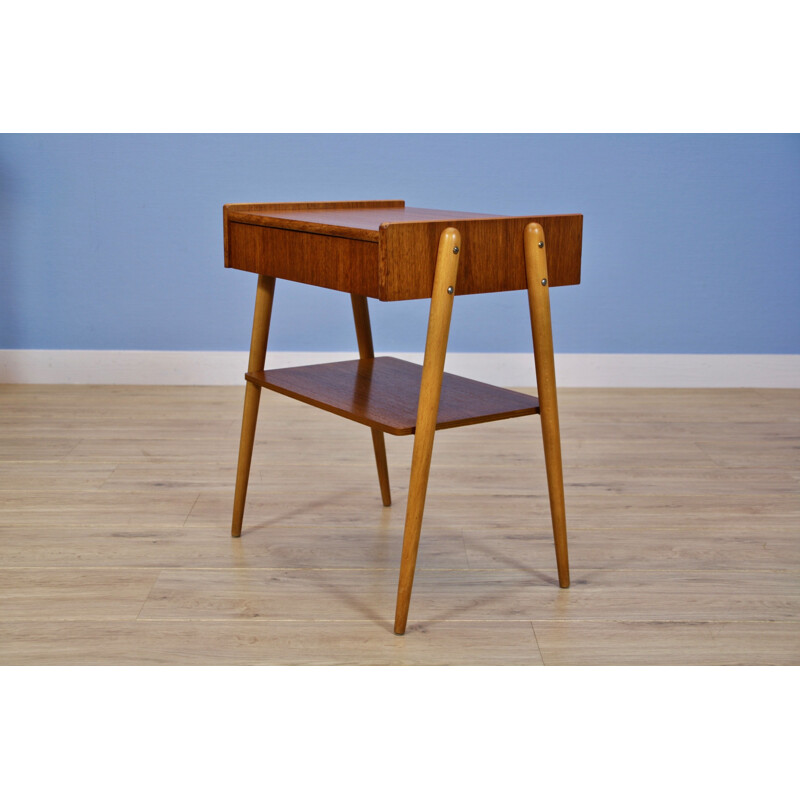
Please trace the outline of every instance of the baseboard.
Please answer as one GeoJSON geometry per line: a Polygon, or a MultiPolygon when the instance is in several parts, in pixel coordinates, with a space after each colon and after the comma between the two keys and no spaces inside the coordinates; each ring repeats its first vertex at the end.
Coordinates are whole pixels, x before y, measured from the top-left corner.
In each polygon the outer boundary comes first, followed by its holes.
{"type": "MultiPolygon", "coordinates": [[[[0,350],[0,383],[51,384],[218,385],[240,385],[247,362],[246,352],[183,351],[39,350],[0,350]]],[[[734,388],[739,387],[777,388],[800,388],[800,355],[751,354],[572,354],[555,354],[558,385],[566,387],[734,388]]],[[[533,355],[524,353],[449,353],[445,368],[454,373],[502,386],[534,386],[533,355]]],[[[274,368],[356,358],[356,352],[268,352],[268,367],[274,368]]],[[[422,353],[382,353],[395,356],[422,363],[422,353]]]]}

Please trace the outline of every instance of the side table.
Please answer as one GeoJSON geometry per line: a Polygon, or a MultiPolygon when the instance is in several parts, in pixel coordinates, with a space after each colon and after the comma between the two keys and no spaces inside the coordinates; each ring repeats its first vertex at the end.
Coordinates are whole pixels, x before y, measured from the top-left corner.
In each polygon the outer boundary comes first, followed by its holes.
{"type": "Polygon", "coordinates": [[[534,414],[540,414],[559,583],[564,588],[570,586],[560,440],[549,299],[549,287],[580,283],[582,214],[516,217],[405,207],[404,201],[389,201],[233,204],[224,205],[225,266],[258,274],[233,511],[232,536],[240,537],[261,389],[267,388],[369,426],[371,430],[382,502],[392,504],[383,433],[415,436],[414,441],[397,599],[394,632],[402,635],[406,629],[435,430],[534,414]],[[443,372],[454,295],[527,289],[531,319],[538,398],[443,372]],[[291,280],[350,293],[359,353],[359,360],[272,370],[264,370],[276,278],[291,280]],[[375,358],[366,298],[388,301],[431,298],[423,367],[389,357],[375,358]]]}

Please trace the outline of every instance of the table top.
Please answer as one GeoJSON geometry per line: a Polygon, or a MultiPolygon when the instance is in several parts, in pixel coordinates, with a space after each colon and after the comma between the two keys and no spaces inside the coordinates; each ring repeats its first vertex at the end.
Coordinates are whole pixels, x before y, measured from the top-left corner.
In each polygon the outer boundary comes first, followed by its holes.
{"type": "Polygon", "coordinates": [[[462,245],[456,294],[466,294],[526,289],[523,237],[524,226],[533,221],[542,224],[546,241],[550,286],[579,284],[582,235],[582,214],[513,217],[480,213],[406,207],[403,200],[300,203],[256,203],[224,205],[225,266],[388,300],[430,298],[439,236],[446,227],[456,227],[461,233],[462,245]]]}

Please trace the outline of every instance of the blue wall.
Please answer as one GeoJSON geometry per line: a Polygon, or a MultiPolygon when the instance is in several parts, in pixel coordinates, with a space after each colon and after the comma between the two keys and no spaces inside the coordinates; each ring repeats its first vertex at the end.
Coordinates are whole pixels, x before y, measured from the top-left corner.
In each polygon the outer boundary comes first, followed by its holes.
{"type": "MultiPolygon", "coordinates": [[[[451,135],[447,134],[165,135],[0,135],[0,348],[240,350],[248,348],[255,276],[223,268],[221,209],[225,202],[402,198],[410,205],[517,215],[576,212],[584,213],[583,284],[552,291],[556,351],[566,352],[800,353],[800,135],[451,135]]],[[[312,287],[279,282],[270,345],[278,350],[355,350],[348,297],[312,287]]],[[[530,331],[524,292],[459,299],[454,310],[451,351],[530,351],[530,331]]],[[[421,301],[387,304],[370,301],[377,350],[423,350],[427,304],[421,301]]]]}

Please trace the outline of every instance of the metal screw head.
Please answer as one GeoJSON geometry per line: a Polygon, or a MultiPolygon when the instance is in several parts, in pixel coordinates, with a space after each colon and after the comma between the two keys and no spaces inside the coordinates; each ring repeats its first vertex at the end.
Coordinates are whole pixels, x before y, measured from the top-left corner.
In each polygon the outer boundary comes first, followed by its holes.
{"type": "Polygon", "coordinates": [[[451,296],[454,292],[454,288],[453,286],[449,286],[447,289],[447,293],[451,296]]]}
{"type": "Polygon", "coordinates": [[[547,285],[547,279],[542,279],[541,282],[542,287],[547,285]]]}
{"type": "Polygon", "coordinates": [[[456,246],[453,249],[453,254],[458,254],[459,252],[459,248],[460,247],[456,246]]]}
{"type": "Polygon", "coordinates": [[[545,242],[541,241],[538,244],[539,249],[544,247],[544,243],[545,242]]]}

